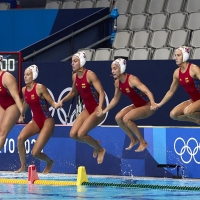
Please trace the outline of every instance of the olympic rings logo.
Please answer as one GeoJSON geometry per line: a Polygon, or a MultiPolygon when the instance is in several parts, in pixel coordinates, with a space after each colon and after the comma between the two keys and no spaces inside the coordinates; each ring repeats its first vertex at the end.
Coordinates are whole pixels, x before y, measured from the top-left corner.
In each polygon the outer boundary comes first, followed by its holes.
{"type": "MultiPolygon", "coordinates": [[[[62,124],[66,124],[67,122],[67,115],[66,111],[62,108],[58,109],[57,110],[57,114],[59,119],[62,124]]],[[[70,87],[67,88],[65,88],[60,94],[58,98],[58,99],[57,103],[58,102],[70,91],[71,91],[72,88],[70,87]]],[[[76,112],[75,108],[72,112],[68,125],[72,125],[74,121],[76,113],[76,112]]],[[[49,109],[49,110],[51,113],[52,117],[53,117],[55,113],[55,109],[51,106],[49,109]]],[[[105,94],[106,107],[109,103],[109,100],[106,93],[105,94]]],[[[48,88],[48,91],[50,94],[53,100],[55,101],[55,99],[53,94],[48,88]]],[[[104,119],[99,125],[103,124],[107,117],[108,113],[106,113],[106,115],[104,119]]]]}
{"type": "Polygon", "coordinates": [[[183,138],[179,137],[175,140],[174,145],[174,150],[176,153],[176,154],[180,156],[182,161],[187,164],[191,162],[192,159],[194,159],[194,161],[198,164],[200,164],[200,161],[197,161],[196,156],[197,158],[197,153],[199,152],[200,148],[200,142],[199,144],[195,138],[190,138],[186,143],[183,138]],[[177,141],[182,141],[183,144],[180,150],[181,151],[177,151],[177,141]],[[189,144],[192,141],[196,142],[195,143],[195,147],[193,148],[190,147],[189,144]],[[186,161],[186,158],[183,158],[184,153],[185,154],[188,154],[189,156],[189,157],[186,161]]]}

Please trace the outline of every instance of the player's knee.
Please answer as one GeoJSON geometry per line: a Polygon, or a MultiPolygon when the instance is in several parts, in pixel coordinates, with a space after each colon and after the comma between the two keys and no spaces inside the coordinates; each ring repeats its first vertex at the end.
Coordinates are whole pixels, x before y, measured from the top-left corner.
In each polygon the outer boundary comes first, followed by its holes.
{"type": "Polygon", "coordinates": [[[2,137],[6,137],[8,132],[6,128],[2,127],[0,127],[0,136],[2,137]]]}
{"type": "Polygon", "coordinates": [[[19,135],[17,139],[18,143],[18,145],[21,144],[23,144],[23,146],[26,139],[20,135],[19,135]]]}
{"type": "Polygon", "coordinates": [[[40,153],[41,152],[38,152],[34,150],[33,149],[31,153],[32,155],[32,156],[37,158],[40,153]]]}
{"type": "Polygon", "coordinates": [[[177,119],[178,116],[176,112],[172,110],[170,113],[170,118],[175,119],[173,120],[177,119]]]}
{"type": "Polygon", "coordinates": [[[70,132],[70,138],[72,138],[72,139],[77,137],[77,134],[74,132],[70,132]]]}
{"type": "Polygon", "coordinates": [[[115,117],[115,121],[118,123],[122,122],[123,121],[121,116],[117,114],[115,117]]]}
{"type": "Polygon", "coordinates": [[[77,137],[81,140],[84,141],[85,132],[83,131],[78,131],[77,137]]]}
{"type": "Polygon", "coordinates": [[[126,116],[123,117],[123,123],[125,124],[127,124],[132,121],[126,116]]]}
{"type": "Polygon", "coordinates": [[[188,117],[190,117],[193,113],[191,109],[190,111],[190,109],[186,107],[184,110],[184,115],[188,117]]]}

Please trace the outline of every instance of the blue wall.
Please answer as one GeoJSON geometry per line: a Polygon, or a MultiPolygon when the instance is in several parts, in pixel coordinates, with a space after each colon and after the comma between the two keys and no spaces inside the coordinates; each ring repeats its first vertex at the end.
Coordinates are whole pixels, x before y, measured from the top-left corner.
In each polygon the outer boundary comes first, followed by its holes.
{"type": "MultiPolygon", "coordinates": [[[[58,32],[71,25],[84,19],[100,10],[104,10],[101,8],[95,8],[93,9],[76,9],[72,10],[62,9],[59,10],[55,9],[33,9],[27,10],[29,9],[12,10],[0,11],[1,26],[0,37],[1,38],[0,43],[0,51],[18,51],[25,48],[46,38],[58,32]]],[[[34,47],[31,53],[37,49],[34,47]]],[[[107,14],[109,13],[108,9],[104,9],[107,10],[107,14]]],[[[57,40],[59,39],[57,35],[57,40]]],[[[101,15],[98,16],[101,17],[101,15]]]]}
{"type": "Polygon", "coordinates": [[[0,17],[2,25],[1,28],[0,34],[0,38],[5,38],[0,40],[0,51],[17,51],[38,41],[46,37],[51,33],[52,27],[57,15],[58,11],[56,10],[50,10],[46,11],[42,10],[10,10],[8,11],[0,11],[0,17]]]}
{"type": "MultiPolygon", "coordinates": [[[[200,172],[199,167],[200,163],[199,142],[200,141],[199,128],[177,128],[141,127],[140,130],[149,145],[147,149],[143,152],[137,153],[134,151],[138,146],[129,151],[125,150],[130,141],[121,129],[117,127],[97,127],[90,132],[90,135],[101,141],[101,144],[106,150],[104,161],[101,165],[97,165],[97,160],[92,157],[93,149],[89,146],[83,143],[76,142],[68,137],[71,126],[56,126],[54,134],[43,150],[55,161],[52,172],[59,173],[77,173],[78,166],[85,166],[88,174],[110,175],[135,176],[171,177],[176,176],[176,169],[169,169],[158,168],[156,164],[176,164],[184,167],[184,177],[196,178],[200,178],[200,172]]],[[[8,136],[5,144],[0,153],[0,159],[4,161],[0,166],[0,170],[11,171],[18,169],[20,165],[17,147],[17,137],[24,125],[16,125],[8,136]]],[[[36,137],[33,137],[26,141],[27,161],[27,165],[35,164],[37,168],[37,171],[42,172],[45,166],[44,163],[34,159],[30,153],[36,137]]],[[[180,169],[180,176],[182,172],[182,169],[180,169]]]]}

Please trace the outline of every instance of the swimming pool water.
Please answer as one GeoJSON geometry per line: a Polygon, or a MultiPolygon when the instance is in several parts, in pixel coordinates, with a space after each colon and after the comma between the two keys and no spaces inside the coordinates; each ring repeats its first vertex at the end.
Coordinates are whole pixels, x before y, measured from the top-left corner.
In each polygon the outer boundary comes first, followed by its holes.
{"type": "MultiPolygon", "coordinates": [[[[132,188],[109,187],[101,186],[67,186],[39,185],[29,184],[25,185],[15,184],[1,184],[0,191],[0,199],[46,199],[50,200],[57,199],[67,199],[71,200],[78,199],[86,199],[90,200],[94,199],[100,200],[107,199],[111,200],[116,199],[122,199],[127,200],[131,199],[142,200],[162,200],[170,198],[170,200],[175,200],[179,199],[183,200],[190,199],[199,200],[200,191],[192,191],[168,190],[154,189],[132,188]]],[[[193,186],[200,186],[200,180],[185,179],[175,180],[177,179],[149,178],[127,177],[98,176],[88,176],[89,182],[97,182],[120,183],[130,183],[145,184],[170,185],[193,186]]],[[[57,174],[53,174],[45,175],[39,173],[39,178],[46,180],[57,180],[76,181],[76,175],[57,174]]],[[[22,173],[20,174],[3,172],[0,174],[0,178],[6,178],[27,179],[27,173],[22,173]]]]}

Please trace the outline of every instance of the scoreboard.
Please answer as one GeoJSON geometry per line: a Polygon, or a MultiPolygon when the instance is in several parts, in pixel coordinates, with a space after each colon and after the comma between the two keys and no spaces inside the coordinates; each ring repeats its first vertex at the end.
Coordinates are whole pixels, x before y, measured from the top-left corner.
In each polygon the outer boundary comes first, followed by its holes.
{"type": "Polygon", "coordinates": [[[3,60],[0,62],[0,66],[3,71],[7,71],[13,75],[15,77],[18,84],[18,89],[21,96],[22,80],[22,56],[21,52],[0,52],[0,55],[3,56],[3,60]]]}

